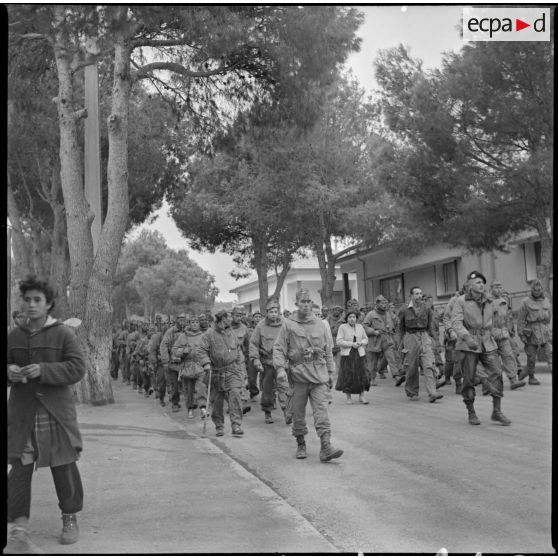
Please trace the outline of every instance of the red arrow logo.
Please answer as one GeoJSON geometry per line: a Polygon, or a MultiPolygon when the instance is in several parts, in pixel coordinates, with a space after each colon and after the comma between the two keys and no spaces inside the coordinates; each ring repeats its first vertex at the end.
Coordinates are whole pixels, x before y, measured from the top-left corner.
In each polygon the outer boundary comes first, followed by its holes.
{"type": "Polygon", "coordinates": [[[524,29],[531,26],[527,23],[521,20],[516,18],[516,32],[524,29]]]}

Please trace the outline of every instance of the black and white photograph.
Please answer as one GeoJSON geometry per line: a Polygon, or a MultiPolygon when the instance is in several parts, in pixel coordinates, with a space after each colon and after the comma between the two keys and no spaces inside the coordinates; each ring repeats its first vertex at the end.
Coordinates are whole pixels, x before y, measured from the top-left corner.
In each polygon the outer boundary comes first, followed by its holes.
{"type": "Polygon", "coordinates": [[[558,545],[552,522],[554,391],[552,376],[554,113],[554,4],[296,4],[292,3],[90,4],[7,3],[2,6],[5,35],[7,266],[6,534],[1,543],[3,555],[291,555],[429,555],[556,555],[558,545]]]}

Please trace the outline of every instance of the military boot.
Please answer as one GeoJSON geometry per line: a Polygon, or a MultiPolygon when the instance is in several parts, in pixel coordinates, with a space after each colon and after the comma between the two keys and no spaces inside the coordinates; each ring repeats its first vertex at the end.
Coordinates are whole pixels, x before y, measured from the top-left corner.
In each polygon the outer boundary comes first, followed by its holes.
{"type": "Polygon", "coordinates": [[[13,523],[8,523],[7,543],[3,550],[3,554],[9,555],[10,554],[30,554],[41,555],[46,553],[41,549],[30,540],[27,526],[23,524],[13,523]]]}
{"type": "Polygon", "coordinates": [[[305,439],[303,435],[299,435],[297,436],[296,437],[297,444],[296,457],[298,459],[304,459],[307,457],[305,439]]]}
{"type": "Polygon", "coordinates": [[[75,514],[66,514],[62,513],[63,526],[62,531],[60,537],[60,543],[64,545],[72,544],[78,541],[79,535],[79,527],[77,523],[77,518],[75,514]]]}
{"type": "Polygon", "coordinates": [[[462,378],[459,378],[455,379],[455,393],[459,395],[460,393],[461,395],[462,387],[462,378]]]}
{"type": "Polygon", "coordinates": [[[343,454],[343,450],[334,448],[331,446],[330,439],[330,433],[326,433],[321,436],[320,462],[327,462],[333,459],[338,458],[343,454]]]}
{"type": "Polygon", "coordinates": [[[511,424],[511,420],[508,419],[501,411],[501,398],[493,397],[493,411],[491,416],[491,420],[507,426],[511,424]]]}
{"type": "Polygon", "coordinates": [[[480,425],[481,423],[475,412],[474,405],[472,402],[467,402],[466,404],[465,402],[468,412],[468,418],[469,424],[474,425],[480,425]]]}

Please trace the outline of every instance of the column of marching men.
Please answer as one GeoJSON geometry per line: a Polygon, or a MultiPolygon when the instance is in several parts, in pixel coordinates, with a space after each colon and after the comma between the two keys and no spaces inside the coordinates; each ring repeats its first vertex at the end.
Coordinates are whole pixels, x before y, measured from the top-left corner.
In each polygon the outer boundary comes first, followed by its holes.
{"type": "Polygon", "coordinates": [[[512,423],[502,410],[505,374],[511,391],[540,383],[535,374],[535,361],[540,353],[552,369],[551,306],[539,280],[532,281],[530,294],[522,300],[515,324],[510,303],[501,281],[495,280],[489,285],[481,273],[474,271],[467,276],[467,281],[442,309],[434,309],[431,295],[424,294],[418,285],[408,291],[408,301],[396,311],[395,305],[380,294],[374,302],[361,305],[353,298],[344,307],[320,308],[304,287],[297,292],[294,311],[282,310],[276,300],[269,300],[263,316],[259,311],[249,316],[241,305],[227,311],[197,315],[178,314],[173,322],[163,323],[159,315],[154,324],[126,321],[114,331],[110,374],[146,397],[155,396],[163,407],[170,403],[172,412],[180,412],[183,399],[188,419],[211,417],[217,436],[224,436],[228,416],[233,436],[244,436],[243,417],[258,400],[266,425],[278,419],[272,412],[280,410],[296,441],[295,458],[306,458],[306,407],[310,402],[315,430],[320,440],[320,461],[327,461],[340,457],[343,451],[332,446],[328,412],[333,388],[345,394],[347,403],[375,404],[369,390],[391,376],[394,388],[402,389],[402,399],[421,401],[420,387],[426,391],[425,402],[434,403],[444,397],[441,387],[453,385],[465,404],[469,425],[481,424],[474,407],[477,389],[493,400],[491,420],[504,426],[512,423]],[[528,364],[522,369],[516,337],[522,340],[528,364]]]}

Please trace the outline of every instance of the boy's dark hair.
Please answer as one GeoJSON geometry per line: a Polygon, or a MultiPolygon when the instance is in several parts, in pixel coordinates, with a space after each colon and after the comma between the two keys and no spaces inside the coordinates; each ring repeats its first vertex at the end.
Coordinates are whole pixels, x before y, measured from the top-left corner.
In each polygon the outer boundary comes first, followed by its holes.
{"type": "Polygon", "coordinates": [[[417,285],[412,287],[411,287],[410,291],[409,291],[412,296],[414,290],[417,289],[421,289],[421,287],[417,285]]]}
{"type": "Polygon", "coordinates": [[[36,290],[43,293],[45,296],[47,304],[50,304],[50,310],[51,312],[55,305],[55,298],[56,294],[54,290],[47,281],[40,280],[36,276],[30,275],[19,283],[19,290],[22,297],[30,290],[36,290]]]}

